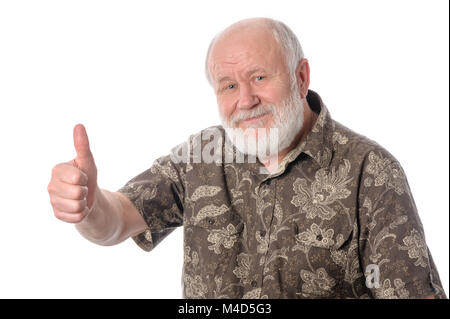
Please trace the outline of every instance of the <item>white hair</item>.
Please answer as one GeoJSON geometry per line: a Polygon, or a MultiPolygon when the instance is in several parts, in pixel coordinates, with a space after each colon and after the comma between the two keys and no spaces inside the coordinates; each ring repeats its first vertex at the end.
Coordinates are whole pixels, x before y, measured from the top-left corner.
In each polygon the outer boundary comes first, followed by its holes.
{"type": "MultiPolygon", "coordinates": [[[[265,19],[268,27],[272,32],[275,39],[277,41],[281,48],[285,58],[285,62],[291,77],[291,85],[295,85],[296,81],[295,72],[299,62],[304,58],[304,54],[300,43],[297,37],[293,31],[286,25],[282,22],[276,20],[270,19],[265,19]]],[[[223,32],[222,30],[213,38],[208,48],[205,64],[205,69],[206,77],[208,81],[211,85],[213,84],[209,70],[209,58],[211,49],[214,44],[216,40],[223,32]]]]}
{"type": "Polygon", "coordinates": [[[243,109],[238,114],[232,114],[228,119],[219,109],[219,112],[222,124],[230,140],[241,153],[248,154],[259,158],[263,160],[267,155],[271,156],[289,147],[302,127],[304,122],[304,109],[305,105],[300,95],[298,86],[294,85],[290,93],[280,104],[278,108],[278,114],[276,104],[271,104],[261,105],[256,108],[247,110],[243,109]],[[274,122],[274,133],[278,135],[274,139],[270,132],[264,129],[256,134],[255,130],[258,129],[259,122],[252,124],[244,131],[237,126],[239,121],[260,116],[264,114],[271,114],[274,122]]]}

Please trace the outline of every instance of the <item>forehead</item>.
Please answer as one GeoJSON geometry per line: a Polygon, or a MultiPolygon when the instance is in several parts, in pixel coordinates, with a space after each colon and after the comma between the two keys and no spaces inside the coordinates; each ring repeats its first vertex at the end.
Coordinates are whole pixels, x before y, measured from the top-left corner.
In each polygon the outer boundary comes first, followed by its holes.
{"type": "Polygon", "coordinates": [[[273,70],[284,66],[284,62],[280,47],[270,30],[252,29],[243,29],[221,35],[216,41],[211,49],[209,60],[209,68],[213,79],[228,75],[235,72],[246,72],[250,70],[260,68],[268,70],[273,70]]]}

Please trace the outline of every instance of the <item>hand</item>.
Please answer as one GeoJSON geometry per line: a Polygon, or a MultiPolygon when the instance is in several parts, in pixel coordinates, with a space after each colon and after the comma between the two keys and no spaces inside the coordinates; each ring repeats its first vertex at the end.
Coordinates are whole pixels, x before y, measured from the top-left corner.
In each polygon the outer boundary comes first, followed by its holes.
{"type": "Polygon", "coordinates": [[[90,150],[88,137],[85,129],[83,125],[79,124],[74,127],[73,137],[75,149],[77,154],[76,158],[69,162],[58,164],[53,168],[50,182],[47,187],[50,197],[50,201],[56,218],[69,223],[79,223],[88,215],[95,201],[95,196],[98,191],[97,180],[97,171],[93,156],[90,150]]]}

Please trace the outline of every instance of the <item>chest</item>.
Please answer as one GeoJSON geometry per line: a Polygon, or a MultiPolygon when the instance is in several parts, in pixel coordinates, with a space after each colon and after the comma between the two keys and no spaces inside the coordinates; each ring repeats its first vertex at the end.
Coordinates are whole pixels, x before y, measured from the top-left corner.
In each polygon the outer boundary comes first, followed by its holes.
{"type": "Polygon", "coordinates": [[[225,281],[232,285],[231,296],[238,297],[246,291],[260,290],[262,294],[266,291],[268,298],[273,291],[288,297],[329,296],[336,292],[343,283],[354,281],[362,275],[357,261],[356,190],[355,182],[349,172],[350,168],[343,165],[340,170],[320,171],[293,166],[290,171],[277,177],[266,179],[253,175],[251,171],[237,168],[231,165],[198,172],[186,189],[186,196],[184,216],[185,240],[185,272],[200,276],[217,295],[220,291],[217,282],[223,290],[225,281]]]}

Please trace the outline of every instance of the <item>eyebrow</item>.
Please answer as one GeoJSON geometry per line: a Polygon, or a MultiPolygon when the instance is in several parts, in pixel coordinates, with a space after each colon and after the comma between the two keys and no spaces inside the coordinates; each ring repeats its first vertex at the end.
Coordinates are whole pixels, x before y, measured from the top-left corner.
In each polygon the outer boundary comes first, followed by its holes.
{"type": "MultiPolygon", "coordinates": [[[[249,76],[255,73],[260,72],[265,72],[265,70],[264,69],[260,67],[255,67],[257,68],[250,69],[250,70],[246,72],[246,76],[249,76]]],[[[223,76],[218,79],[217,83],[220,83],[224,81],[232,79],[228,76],[223,76]]]]}
{"type": "Polygon", "coordinates": [[[218,83],[220,83],[227,80],[230,80],[231,78],[227,76],[222,76],[224,77],[220,77],[217,82],[218,83]]]}
{"type": "Polygon", "coordinates": [[[254,68],[250,70],[247,72],[246,73],[247,76],[249,76],[255,73],[260,72],[265,72],[265,70],[264,69],[260,67],[255,67],[257,68],[254,68]]]}

